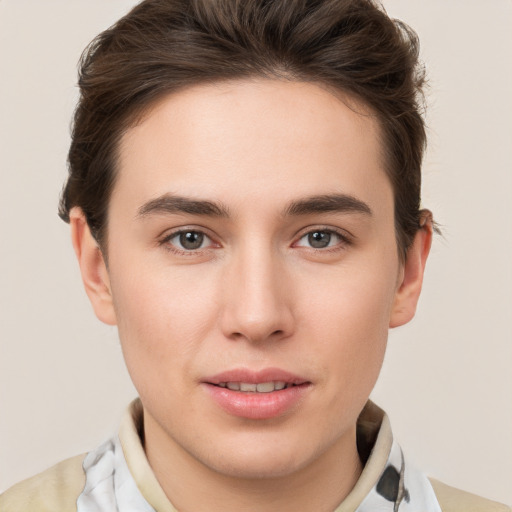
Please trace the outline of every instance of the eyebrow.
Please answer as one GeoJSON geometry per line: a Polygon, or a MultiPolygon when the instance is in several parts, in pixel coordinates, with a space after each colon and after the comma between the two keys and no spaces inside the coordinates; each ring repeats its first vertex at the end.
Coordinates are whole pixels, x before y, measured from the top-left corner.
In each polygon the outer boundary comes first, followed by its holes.
{"type": "Polygon", "coordinates": [[[293,201],[285,210],[284,214],[290,216],[298,216],[319,213],[359,213],[371,216],[372,211],[368,204],[350,195],[344,194],[334,194],[330,195],[321,195],[309,197],[301,200],[293,201]]]}
{"type": "MultiPolygon", "coordinates": [[[[229,217],[230,213],[228,208],[220,203],[207,200],[194,199],[170,194],[165,194],[157,198],[149,201],[140,207],[138,211],[138,217],[145,217],[154,214],[170,214],[181,213],[204,216],[217,217],[229,217]]],[[[331,195],[321,195],[309,197],[291,202],[285,209],[283,213],[284,216],[299,216],[320,213],[360,213],[372,216],[372,211],[366,203],[350,195],[344,194],[333,194],[331,195]]]]}
{"type": "Polygon", "coordinates": [[[229,217],[229,210],[221,204],[206,200],[198,200],[169,194],[165,194],[157,198],[149,201],[140,207],[138,211],[138,217],[145,217],[154,214],[167,214],[182,213],[205,216],[218,217],[229,217]]]}

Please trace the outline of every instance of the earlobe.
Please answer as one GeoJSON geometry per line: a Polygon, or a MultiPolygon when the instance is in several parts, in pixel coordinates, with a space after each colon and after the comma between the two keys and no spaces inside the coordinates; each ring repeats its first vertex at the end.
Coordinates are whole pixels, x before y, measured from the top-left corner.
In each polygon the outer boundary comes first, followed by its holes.
{"type": "Polygon", "coordinates": [[[410,248],[408,249],[406,259],[402,269],[400,282],[396,293],[389,324],[390,328],[401,326],[409,322],[414,316],[422,287],[423,278],[426,262],[430,249],[432,241],[433,229],[432,214],[428,211],[424,211],[422,218],[421,227],[417,232],[410,248]]]}
{"type": "Polygon", "coordinates": [[[116,318],[113,303],[109,276],[102,252],[93,236],[87,223],[83,212],[79,207],[74,207],[70,212],[70,222],[72,243],[77,257],[85,289],[97,317],[103,322],[110,325],[116,325],[116,318]]]}

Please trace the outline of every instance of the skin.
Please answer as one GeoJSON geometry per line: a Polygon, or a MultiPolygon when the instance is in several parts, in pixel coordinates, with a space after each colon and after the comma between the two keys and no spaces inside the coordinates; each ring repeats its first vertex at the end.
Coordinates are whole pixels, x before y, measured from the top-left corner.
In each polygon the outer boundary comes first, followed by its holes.
{"type": "Polygon", "coordinates": [[[399,261],[394,228],[393,190],[384,171],[377,122],[360,106],[317,85],[261,79],[193,87],[163,99],[149,111],[143,120],[124,134],[120,147],[119,172],[109,207],[107,265],[78,207],[71,214],[72,236],[87,293],[100,320],[118,326],[126,364],[143,403],[147,456],[164,491],[179,511],[208,510],[281,511],[294,510],[333,511],[353,487],[362,470],[356,448],[355,423],[374,385],[382,364],[389,328],[408,322],[414,314],[432,234],[429,221],[418,232],[404,264],[399,261]],[[234,368],[258,370],[277,367],[306,379],[310,384],[299,402],[275,419],[246,419],[227,413],[214,402],[201,384],[205,377],[234,368]],[[287,212],[290,203],[332,194],[346,195],[368,206],[368,212],[358,210],[287,212]],[[172,208],[151,208],[152,201],[173,196],[213,202],[226,210],[222,215],[176,211],[172,208]],[[194,251],[180,246],[179,229],[204,233],[203,245],[194,251]],[[313,232],[330,241],[326,247],[312,247],[313,232]]]}

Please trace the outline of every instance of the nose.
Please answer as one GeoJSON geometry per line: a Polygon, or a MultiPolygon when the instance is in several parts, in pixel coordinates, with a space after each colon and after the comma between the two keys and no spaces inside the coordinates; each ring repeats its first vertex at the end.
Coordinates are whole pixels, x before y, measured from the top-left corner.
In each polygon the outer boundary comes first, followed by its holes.
{"type": "Polygon", "coordinates": [[[256,248],[253,243],[251,248],[242,249],[231,258],[225,269],[223,287],[223,310],[221,314],[221,329],[226,337],[233,340],[245,339],[251,342],[262,342],[268,340],[278,340],[286,338],[293,334],[295,323],[293,312],[293,283],[288,282],[287,273],[282,259],[261,243],[256,248]]]}

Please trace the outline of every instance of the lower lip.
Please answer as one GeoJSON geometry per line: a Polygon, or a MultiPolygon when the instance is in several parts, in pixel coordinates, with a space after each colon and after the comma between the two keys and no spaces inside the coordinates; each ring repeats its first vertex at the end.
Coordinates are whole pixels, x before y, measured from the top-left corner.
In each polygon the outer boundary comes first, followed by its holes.
{"type": "Polygon", "coordinates": [[[310,387],[310,384],[303,384],[268,393],[247,392],[233,391],[213,384],[203,383],[212,398],[218,405],[228,413],[234,416],[250,419],[258,420],[269,419],[281,416],[296,406],[304,397],[310,387]]]}

